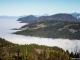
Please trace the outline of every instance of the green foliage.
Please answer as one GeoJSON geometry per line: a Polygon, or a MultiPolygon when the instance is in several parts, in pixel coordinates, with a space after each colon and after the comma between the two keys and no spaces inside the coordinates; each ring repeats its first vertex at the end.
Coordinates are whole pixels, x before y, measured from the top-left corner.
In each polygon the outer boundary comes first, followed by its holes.
{"type": "Polygon", "coordinates": [[[70,57],[69,54],[62,49],[58,47],[55,46],[55,47],[48,47],[48,46],[41,45],[41,46],[36,44],[30,44],[30,45],[18,45],[18,44],[13,44],[13,43],[11,43],[5,40],[5,39],[0,38],[0,60],[62,60],[63,59],[63,60],[69,60],[69,58],[68,57],[70,57]],[[64,59],[65,57],[66,59],[64,59]],[[9,46],[7,47],[7,46],[9,46]],[[8,47],[9,47],[9,48],[8,47]]]}

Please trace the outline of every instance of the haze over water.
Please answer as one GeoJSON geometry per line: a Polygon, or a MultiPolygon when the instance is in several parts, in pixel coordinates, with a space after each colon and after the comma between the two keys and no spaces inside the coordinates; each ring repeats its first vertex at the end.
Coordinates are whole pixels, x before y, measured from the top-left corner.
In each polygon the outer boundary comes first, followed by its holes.
{"type": "Polygon", "coordinates": [[[19,18],[0,18],[0,37],[6,39],[8,41],[13,42],[11,43],[24,44],[32,44],[33,43],[41,45],[53,46],[57,46],[63,48],[64,50],[68,49],[69,51],[73,50],[76,45],[79,47],[80,47],[79,44],[80,44],[80,40],[76,40],[62,39],[57,39],[43,38],[38,37],[24,36],[22,35],[10,34],[17,31],[18,30],[10,30],[14,28],[19,28],[24,25],[26,24],[24,23],[18,23],[20,22],[16,20],[19,18]]]}

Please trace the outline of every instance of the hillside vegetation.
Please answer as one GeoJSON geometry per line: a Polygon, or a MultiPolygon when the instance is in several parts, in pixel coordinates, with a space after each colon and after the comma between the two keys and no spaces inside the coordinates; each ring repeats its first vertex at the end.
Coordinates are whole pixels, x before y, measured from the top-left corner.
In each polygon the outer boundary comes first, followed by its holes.
{"type": "Polygon", "coordinates": [[[40,45],[34,44],[26,45],[22,45],[14,44],[5,40],[5,39],[0,38],[0,60],[72,60],[71,56],[68,50],[66,52],[61,48],[54,46],[55,47],[51,47],[40,45]]]}
{"type": "Polygon", "coordinates": [[[15,34],[17,34],[29,36],[43,37],[46,38],[58,38],[71,39],[78,39],[79,41],[80,37],[80,22],[72,22],[64,21],[50,20],[44,20],[46,21],[38,22],[26,25],[20,28],[22,31],[15,32],[15,34]]]}

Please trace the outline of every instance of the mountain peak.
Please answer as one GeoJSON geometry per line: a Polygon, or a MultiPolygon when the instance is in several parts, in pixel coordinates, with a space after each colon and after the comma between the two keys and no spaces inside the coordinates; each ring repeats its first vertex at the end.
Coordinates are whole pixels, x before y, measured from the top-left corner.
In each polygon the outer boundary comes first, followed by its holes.
{"type": "Polygon", "coordinates": [[[48,16],[50,15],[46,13],[42,16],[48,16]]]}
{"type": "Polygon", "coordinates": [[[80,20],[80,13],[75,12],[70,14],[72,15],[72,16],[79,20],[80,20]]]}

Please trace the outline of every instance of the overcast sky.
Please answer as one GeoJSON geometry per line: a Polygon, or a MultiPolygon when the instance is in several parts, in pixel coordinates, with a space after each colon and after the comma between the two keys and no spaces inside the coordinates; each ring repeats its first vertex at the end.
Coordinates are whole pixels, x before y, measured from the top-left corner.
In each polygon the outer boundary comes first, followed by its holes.
{"type": "Polygon", "coordinates": [[[0,15],[16,16],[29,15],[33,14],[34,15],[42,15],[46,13],[50,15],[58,13],[71,13],[76,12],[80,13],[80,0],[0,0],[0,15]]]}

